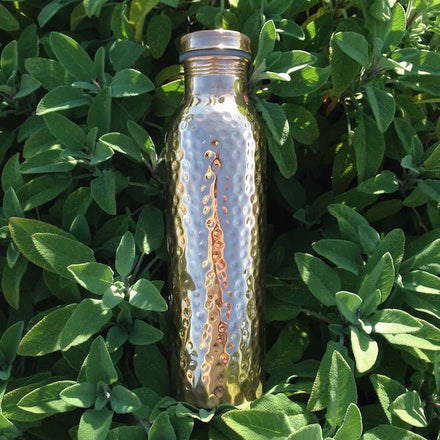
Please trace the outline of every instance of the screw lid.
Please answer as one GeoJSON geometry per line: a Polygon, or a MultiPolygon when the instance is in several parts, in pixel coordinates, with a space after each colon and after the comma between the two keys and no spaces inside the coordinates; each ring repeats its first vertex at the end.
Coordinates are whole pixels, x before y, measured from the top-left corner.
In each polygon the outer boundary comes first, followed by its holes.
{"type": "Polygon", "coordinates": [[[214,30],[205,30],[193,32],[185,35],[181,38],[181,61],[191,56],[215,55],[219,54],[240,56],[246,58],[250,58],[251,48],[250,38],[244,34],[236,31],[220,29],[214,30]]]}

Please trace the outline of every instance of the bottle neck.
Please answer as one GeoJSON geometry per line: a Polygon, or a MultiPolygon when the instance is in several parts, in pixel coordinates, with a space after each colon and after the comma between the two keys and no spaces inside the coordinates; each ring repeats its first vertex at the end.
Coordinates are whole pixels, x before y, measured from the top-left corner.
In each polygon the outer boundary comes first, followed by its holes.
{"type": "Polygon", "coordinates": [[[247,96],[248,86],[247,77],[248,59],[232,56],[200,56],[187,59],[183,61],[185,76],[185,92],[186,98],[196,96],[208,95],[213,96],[238,95],[239,94],[247,96]]]}

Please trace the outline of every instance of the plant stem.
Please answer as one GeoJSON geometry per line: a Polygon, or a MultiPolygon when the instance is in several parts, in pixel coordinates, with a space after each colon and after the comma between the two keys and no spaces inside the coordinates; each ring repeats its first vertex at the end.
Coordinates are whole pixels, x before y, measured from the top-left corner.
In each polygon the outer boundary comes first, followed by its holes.
{"type": "Polygon", "coordinates": [[[316,318],[324,322],[331,324],[332,322],[332,321],[323,315],[317,312],[310,310],[306,308],[301,307],[300,310],[301,313],[304,313],[316,318]]]}
{"type": "Polygon", "coordinates": [[[440,352],[436,351],[434,353],[434,374],[436,386],[436,390],[437,394],[440,394],[440,379],[439,360],[439,353],[440,352]]]}
{"type": "Polygon", "coordinates": [[[145,188],[149,187],[148,186],[147,184],[139,182],[133,182],[129,181],[129,185],[145,188]]]}
{"type": "Polygon", "coordinates": [[[158,129],[161,130],[163,129],[163,126],[160,125],[149,121],[145,121],[145,124],[158,129]]]}
{"type": "Polygon", "coordinates": [[[134,279],[135,280],[138,273],[140,269],[142,263],[145,256],[145,255],[146,254],[142,253],[139,258],[135,268],[130,278],[130,282],[133,283],[134,279]]]}

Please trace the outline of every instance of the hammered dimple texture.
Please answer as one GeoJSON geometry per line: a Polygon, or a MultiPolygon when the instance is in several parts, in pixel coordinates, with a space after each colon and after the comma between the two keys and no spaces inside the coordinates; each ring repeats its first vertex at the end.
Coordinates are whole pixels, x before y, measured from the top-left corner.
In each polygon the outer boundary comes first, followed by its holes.
{"type": "Polygon", "coordinates": [[[263,176],[265,164],[265,152],[260,128],[253,111],[246,102],[238,104],[236,95],[197,97],[189,101],[180,114],[168,136],[167,155],[169,209],[168,222],[168,244],[172,285],[172,308],[178,333],[177,342],[179,398],[200,407],[211,408],[223,403],[238,404],[255,399],[261,392],[263,337],[262,311],[263,291],[262,269],[264,216],[264,191],[263,176]]]}

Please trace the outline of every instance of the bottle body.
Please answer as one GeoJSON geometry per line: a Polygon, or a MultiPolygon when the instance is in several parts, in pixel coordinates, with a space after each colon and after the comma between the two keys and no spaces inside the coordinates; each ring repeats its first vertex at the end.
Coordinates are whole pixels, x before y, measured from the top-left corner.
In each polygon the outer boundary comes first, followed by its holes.
{"type": "Polygon", "coordinates": [[[224,403],[238,404],[255,399],[262,391],[262,358],[264,341],[262,316],[264,296],[263,289],[263,243],[265,214],[264,189],[265,147],[261,129],[256,114],[247,97],[244,60],[226,58],[222,61],[199,60],[184,63],[186,75],[186,99],[168,134],[166,159],[168,175],[168,246],[170,257],[171,307],[176,328],[177,385],[179,398],[200,407],[211,408],[224,403]]]}

